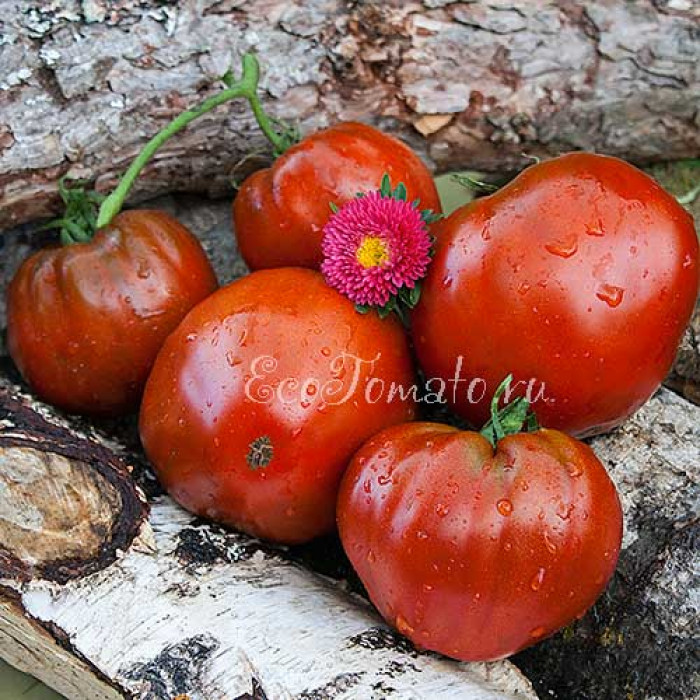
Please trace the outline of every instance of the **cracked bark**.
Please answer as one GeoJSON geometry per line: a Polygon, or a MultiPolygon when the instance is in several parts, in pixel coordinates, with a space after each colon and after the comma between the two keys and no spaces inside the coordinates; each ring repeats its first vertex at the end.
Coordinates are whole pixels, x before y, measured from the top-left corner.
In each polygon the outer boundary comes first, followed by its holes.
{"type": "MultiPolygon", "coordinates": [[[[642,162],[700,155],[698,52],[700,9],[688,0],[586,3],[568,0],[510,0],[375,2],[252,0],[208,0],[156,1],[52,0],[36,3],[17,0],[4,4],[0,33],[0,229],[57,211],[56,182],[61,175],[86,178],[106,190],[149,137],[179,110],[199,100],[244,50],[256,49],[266,65],[263,87],[270,110],[310,131],[342,119],[362,119],[400,134],[437,170],[465,167],[503,172],[524,166],[527,156],[543,157],[574,149],[592,149],[642,162]]],[[[171,190],[229,192],[232,171],[242,155],[266,149],[242,104],[232,104],[207,115],[162,150],[136,186],[135,199],[171,190]]]]}

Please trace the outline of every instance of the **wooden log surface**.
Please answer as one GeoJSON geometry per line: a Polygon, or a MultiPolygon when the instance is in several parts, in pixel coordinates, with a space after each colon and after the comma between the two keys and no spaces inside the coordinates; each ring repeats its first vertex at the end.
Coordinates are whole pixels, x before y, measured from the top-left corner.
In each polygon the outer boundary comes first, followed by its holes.
{"type": "MultiPolygon", "coordinates": [[[[342,120],[359,119],[384,127],[408,140],[437,171],[466,167],[503,172],[520,168],[533,156],[546,156],[574,149],[596,150],[640,162],[700,156],[699,102],[700,6],[692,0],[604,0],[592,3],[579,0],[407,0],[348,2],[341,0],[153,0],[112,3],[105,0],[3,0],[0,21],[0,229],[57,211],[57,179],[62,175],[85,178],[106,190],[147,140],[181,109],[198,101],[245,50],[257,50],[266,66],[263,83],[266,105],[277,115],[298,123],[305,132],[342,120]]],[[[242,104],[230,104],[202,119],[161,150],[136,187],[135,198],[176,190],[228,191],[242,155],[267,151],[242,104]]]]}
{"type": "MultiPolygon", "coordinates": [[[[362,593],[333,537],[301,548],[276,549],[194,519],[173,505],[155,481],[140,450],[133,420],[104,423],[60,416],[34,401],[30,403],[53,425],[69,430],[72,440],[89,439],[133,467],[133,476],[152,506],[147,530],[143,530],[113,563],[67,582],[8,579],[0,590],[0,656],[40,676],[72,698],[168,698],[187,692],[192,700],[234,698],[337,698],[341,700],[376,698],[452,698],[533,697],[527,683],[511,664],[464,666],[435,657],[419,655],[399,637],[388,632],[358,595],[362,593]]],[[[698,575],[700,426],[700,408],[664,389],[621,428],[592,442],[620,490],[625,514],[625,538],[618,571],[603,597],[581,621],[512,660],[531,682],[540,699],[571,700],[695,700],[700,694],[696,641],[700,579],[698,575]]],[[[244,273],[231,233],[229,201],[210,202],[191,197],[166,197],[152,205],[169,210],[199,235],[223,282],[244,273]]],[[[18,260],[42,239],[25,226],[6,235],[0,263],[0,281],[4,282],[18,260]]],[[[6,362],[2,371],[14,383],[18,379],[6,362]]],[[[11,421],[2,430],[15,430],[11,421]]]]}

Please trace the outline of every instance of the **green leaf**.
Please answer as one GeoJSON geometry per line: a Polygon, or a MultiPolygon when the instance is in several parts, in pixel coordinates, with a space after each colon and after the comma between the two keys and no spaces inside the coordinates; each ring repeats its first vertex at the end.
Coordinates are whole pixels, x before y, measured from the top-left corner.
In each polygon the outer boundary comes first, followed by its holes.
{"type": "Polygon", "coordinates": [[[393,198],[402,201],[406,201],[407,197],[407,191],[403,182],[399,182],[397,186],[393,192],[393,198]]]}
{"type": "Polygon", "coordinates": [[[427,226],[438,221],[444,218],[443,214],[433,212],[432,210],[421,210],[421,217],[423,221],[427,226]]]}
{"type": "Polygon", "coordinates": [[[392,196],[392,192],[391,183],[389,175],[385,173],[382,178],[380,188],[380,192],[383,197],[387,198],[392,196]]]}
{"type": "Polygon", "coordinates": [[[413,288],[409,289],[408,300],[408,305],[411,309],[415,307],[420,299],[422,287],[420,282],[416,282],[413,288]]]}
{"type": "Polygon", "coordinates": [[[339,211],[339,207],[333,202],[329,202],[329,207],[333,214],[337,213],[339,211]]]}
{"type": "Polygon", "coordinates": [[[360,304],[356,304],[355,306],[355,310],[359,313],[363,314],[367,314],[371,309],[372,307],[369,305],[360,304]]]}
{"type": "Polygon", "coordinates": [[[509,387],[513,378],[512,373],[499,385],[491,401],[491,418],[481,430],[481,434],[495,447],[497,442],[507,436],[523,432],[533,432],[540,428],[535,414],[531,411],[529,401],[524,397],[518,397],[499,410],[498,406],[500,398],[509,387]]]}

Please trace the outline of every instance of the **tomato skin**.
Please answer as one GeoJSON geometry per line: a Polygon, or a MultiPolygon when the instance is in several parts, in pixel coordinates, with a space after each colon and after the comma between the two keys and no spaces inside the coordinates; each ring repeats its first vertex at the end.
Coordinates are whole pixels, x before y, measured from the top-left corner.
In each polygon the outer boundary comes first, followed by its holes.
{"type": "Polygon", "coordinates": [[[480,435],[437,424],[415,423],[392,427],[375,436],[358,451],[344,477],[338,498],[338,524],[343,546],[373,602],[385,619],[419,646],[465,661],[493,660],[508,656],[544,638],[583,614],[599,596],[614,571],[621,543],[622,517],[618,495],[605,470],[589,447],[558,431],[546,430],[506,437],[494,448],[480,435]]]}
{"type": "Polygon", "coordinates": [[[31,256],[22,264],[11,283],[7,300],[9,352],[22,375],[40,398],[69,412],[93,415],[118,415],[136,408],[150,369],[164,340],[193,306],[217,288],[217,281],[203,249],[195,237],[175,219],[160,211],[135,210],[120,213],[109,226],[97,232],[90,242],[44,249],[31,256]]]}
{"type": "Polygon", "coordinates": [[[671,366],[680,339],[692,313],[698,290],[698,243],[691,216],[647,175],[616,158],[587,154],[570,154],[529,168],[499,192],[463,207],[433,228],[438,240],[435,258],[424,283],[421,301],[412,317],[413,336],[420,364],[429,377],[453,378],[457,357],[463,356],[462,379],[483,378],[487,384],[482,399],[470,403],[465,391],[459,391],[452,408],[477,427],[487,421],[489,400],[502,378],[512,371],[516,381],[539,380],[551,401],[537,400],[532,404],[541,424],[581,436],[611,429],[640,407],[660,385],[671,366]]]}
{"type": "Polygon", "coordinates": [[[409,386],[413,381],[413,370],[407,340],[400,323],[393,319],[380,320],[376,314],[359,315],[350,301],[326,285],[319,273],[304,269],[283,268],[256,272],[218,291],[194,309],[166,342],[156,362],[145,391],[140,418],[141,441],[164,486],[177,501],[191,511],[264,538],[287,543],[303,542],[335,528],[335,503],[340,478],[355,450],[370,436],[385,427],[414,417],[414,402],[397,398],[368,404],[364,398],[365,383],[370,377],[409,386]],[[368,366],[335,361],[344,351],[369,362],[380,353],[370,374],[368,366]],[[271,448],[271,459],[266,466],[257,466],[250,454],[271,448]],[[309,380],[316,380],[314,392],[302,385],[309,380]],[[296,388],[285,382],[289,377],[297,381],[296,388]],[[283,381],[282,398],[275,394],[279,387],[283,381]],[[276,366],[260,358],[275,358],[276,366]],[[336,378],[343,384],[328,385],[336,378]]]}
{"type": "Polygon", "coordinates": [[[323,227],[331,214],[330,203],[340,206],[355,197],[357,193],[378,189],[385,172],[389,175],[393,185],[403,182],[406,186],[409,200],[420,198],[422,208],[441,212],[440,202],[430,171],[415,153],[401,141],[365,124],[347,122],[316,132],[288,150],[270,168],[257,171],[243,183],[233,203],[234,226],[240,252],[251,270],[288,266],[319,268],[322,261],[321,244],[323,227]]]}

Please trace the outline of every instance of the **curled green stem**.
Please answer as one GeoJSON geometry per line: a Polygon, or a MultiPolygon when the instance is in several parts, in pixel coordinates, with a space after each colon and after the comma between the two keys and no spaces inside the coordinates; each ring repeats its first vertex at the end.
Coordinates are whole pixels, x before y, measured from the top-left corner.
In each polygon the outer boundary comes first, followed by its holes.
{"type": "Polygon", "coordinates": [[[499,410],[499,404],[501,397],[509,388],[513,378],[512,374],[506,377],[494,393],[490,406],[491,418],[480,432],[494,447],[504,437],[521,432],[531,432],[540,429],[535,414],[531,411],[529,401],[524,397],[518,397],[499,410]]]}
{"type": "Polygon", "coordinates": [[[257,92],[259,77],[259,62],[253,54],[244,54],[242,61],[243,66],[241,79],[235,82],[228,73],[223,79],[228,88],[204,100],[202,104],[179,115],[149,141],[124,174],[115,190],[102,202],[97,219],[96,225],[98,229],[108,225],[119,212],[132,186],[142,170],[160,147],[171,137],[186,127],[189,123],[227,101],[240,97],[247,98],[255,110],[254,103],[257,99],[257,92]]]}

